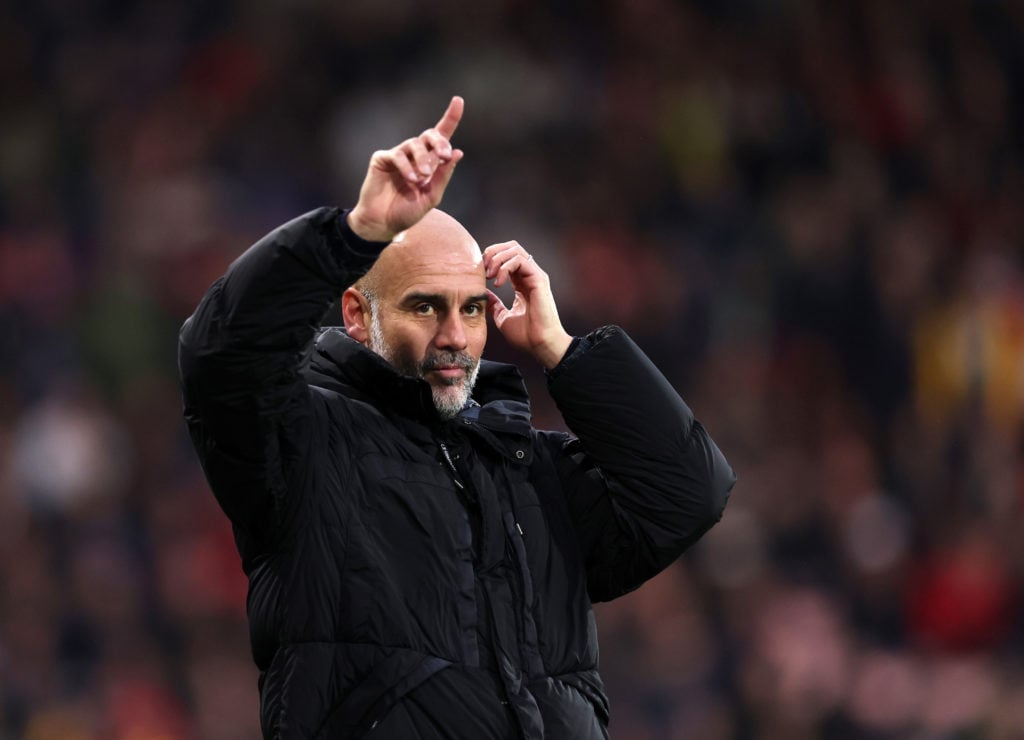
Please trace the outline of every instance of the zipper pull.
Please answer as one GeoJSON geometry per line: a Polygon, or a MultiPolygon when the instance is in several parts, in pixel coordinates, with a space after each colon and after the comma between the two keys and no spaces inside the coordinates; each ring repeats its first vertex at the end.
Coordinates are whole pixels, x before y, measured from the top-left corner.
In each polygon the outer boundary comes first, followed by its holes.
{"type": "Polygon", "coordinates": [[[439,448],[440,448],[451,472],[454,483],[460,490],[464,490],[464,486],[460,479],[458,472],[446,445],[442,442],[438,441],[439,448]]]}

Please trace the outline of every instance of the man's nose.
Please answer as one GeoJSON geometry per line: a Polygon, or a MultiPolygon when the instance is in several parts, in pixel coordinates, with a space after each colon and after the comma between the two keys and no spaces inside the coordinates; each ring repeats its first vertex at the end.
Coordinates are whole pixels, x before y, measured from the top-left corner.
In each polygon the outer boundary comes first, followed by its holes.
{"type": "Polygon", "coordinates": [[[461,312],[449,312],[444,316],[439,325],[435,341],[436,346],[440,349],[463,351],[467,345],[467,339],[461,312]]]}

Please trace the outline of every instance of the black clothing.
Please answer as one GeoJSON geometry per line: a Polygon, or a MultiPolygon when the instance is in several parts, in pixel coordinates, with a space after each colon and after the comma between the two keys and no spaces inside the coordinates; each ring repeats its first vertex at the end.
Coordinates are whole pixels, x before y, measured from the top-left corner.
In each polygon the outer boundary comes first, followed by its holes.
{"type": "Polygon", "coordinates": [[[263,733],[272,738],[351,738],[369,733],[384,738],[601,738],[607,736],[608,706],[597,671],[597,640],[590,600],[609,600],[637,587],[676,559],[719,518],[735,477],[725,459],[670,385],[620,328],[595,331],[549,378],[550,391],[575,436],[532,429],[525,387],[514,367],[483,361],[471,405],[457,419],[440,420],[426,382],[398,375],[385,361],[337,329],[317,330],[331,302],[370,267],[382,247],[355,238],[335,209],[318,209],[273,231],[240,257],[210,290],[182,330],[180,348],[186,419],[211,487],[231,521],[250,586],[248,604],[253,654],[259,668],[263,733]]]}

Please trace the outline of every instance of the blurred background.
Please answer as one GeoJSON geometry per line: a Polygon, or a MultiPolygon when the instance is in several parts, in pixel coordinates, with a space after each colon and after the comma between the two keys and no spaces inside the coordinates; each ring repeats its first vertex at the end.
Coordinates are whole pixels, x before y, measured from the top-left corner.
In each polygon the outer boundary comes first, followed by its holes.
{"type": "MultiPolygon", "coordinates": [[[[614,738],[730,740],[1024,738],[1024,629],[1021,617],[1024,466],[1024,4],[1013,0],[731,0],[233,1],[7,0],[0,16],[0,738],[154,740],[255,738],[258,734],[256,674],[248,651],[244,583],[228,525],[207,489],[184,430],[175,366],[177,328],[232,258],[273,226],[322,204],[352,205],[369,155],[433,124],[455,92],[468,102],[456,143],[467,151],[444,204],[485,244],[517,238],[550,270],[565,324],[575,333],[617,322],[638,339],[704,421],[741,476],[723,521],[684,559],[634,594],[597,609],[614,738]]],[[[538,373],[528,376],[539,426],[561,427],[538,373]]],[[[521,362],[493,333],[489,357],[521,362]]]]}

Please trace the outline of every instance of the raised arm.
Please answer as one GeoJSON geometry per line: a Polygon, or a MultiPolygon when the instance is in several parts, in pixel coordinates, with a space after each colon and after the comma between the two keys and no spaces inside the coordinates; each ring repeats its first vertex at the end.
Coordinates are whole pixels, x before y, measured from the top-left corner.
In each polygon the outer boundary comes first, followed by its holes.
{"type": "Polygon", "coordinates": [[[300,373],[324,314],[343,291],[366,272],[396,233],[414,224],[441,199],[462,152],[452,148],[449,140],[461,118],[464,102],[456,96],[436,125],[390,149],[373,153],[356,206],[346,216],[337,208],[320,208],[279,227],[250,247],[208,291],[192,316],[185,322],[179,337],[179,363],[188,426],[211,487],[234,525],[255,542],[266,542],[281,534],[292,506],[288,493],[296,476],[306,475],[305,462],[314,423],[310,393],[300,373]]]}
{"type": "Polygon", "coordinates": [[[531,354],[549,373],[549,388],[576,440],[558,452],[559,472],[576,532],[584,553],[591,597],[596,600],[611,599],[636,587],[668,565],[719,519],[736,476],[722,454],[670,383],[621,329],[608,326],[574,344],[559,320],[548,276],[517,241],[489,246],[484,253],[486,274],[498,286],[510,281],[516,293],[512,306],[507,308],[492,292],[490,300],[493,322],[512,345],[531,354]]]}
{"type": "Polygon", "coordinates": [[[596,601],[612,599],[635,588],[670,564],[720,519],[736,476],[714,441],[670,383],[621,328],[606,326],[583,339],[583,344],[549,378],[549,389],[569,427],[578,437],[560,450],[559,471],[574,526],[584,555],[591,598],[596,601]]]}

